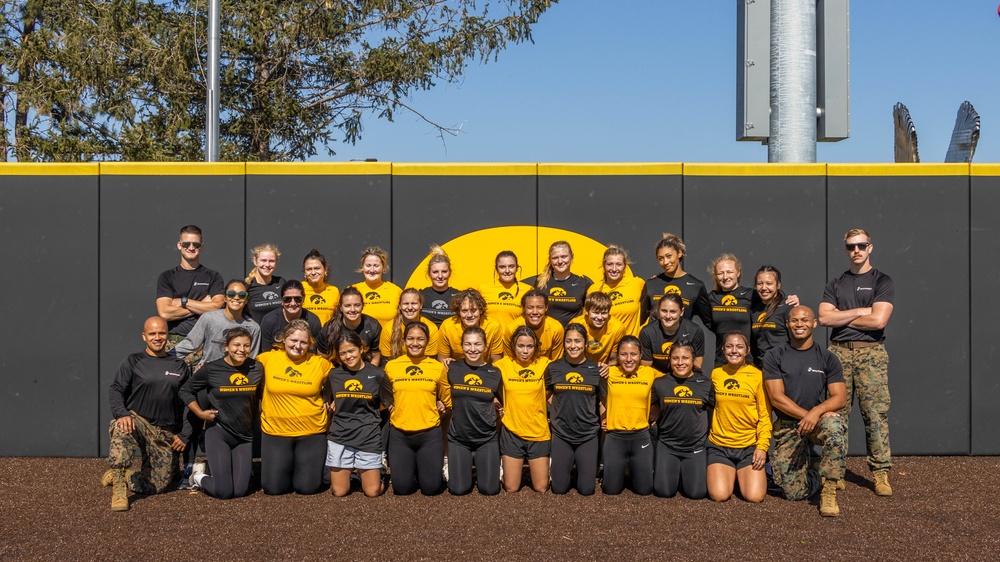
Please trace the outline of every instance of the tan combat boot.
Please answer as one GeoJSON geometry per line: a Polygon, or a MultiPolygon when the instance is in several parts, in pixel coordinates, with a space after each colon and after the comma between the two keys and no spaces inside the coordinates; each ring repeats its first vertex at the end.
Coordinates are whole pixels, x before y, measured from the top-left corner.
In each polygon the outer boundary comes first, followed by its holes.
{"type": "Polygon", "coordinates": [[[876,496],[892,496],[893,492],[888,479],[888,470],[881,470],[873,472],[874,480],[874,488],[876,496]]]}
{"type": "Polygon", "coordinates": [[[112,511],[126,511],[130,509],[127,493],[127,489],[126,478],[124,469],[113,469],[112,474],[113,498],[112,496],[111,507],[112,511]]]}
{"type": "Polygon", "coordinates": [[[820,515],[826,517],[836,517],[840,515],[840,511],[836,498],[838,485],[839,481],[831,480],[826,480],[823,484],[820,501],[820,515]]]}
{"type": "Polygon", "coordinates": [[[108,469],[102,476],[101,481],[101,485],[106,487],[113,485],[113,476],[116,469],[108,469]]]}
{"type": "MultiPolygon", "coordinates": [[[[836,481],[836,487],[838,491],[842,491],[846,489],[846,484],[844,480],[845,479],[841,479],[836,481]]],[[[826,477],[821,477],[821,481],[824,485],[826,481],[826,477]]]]}

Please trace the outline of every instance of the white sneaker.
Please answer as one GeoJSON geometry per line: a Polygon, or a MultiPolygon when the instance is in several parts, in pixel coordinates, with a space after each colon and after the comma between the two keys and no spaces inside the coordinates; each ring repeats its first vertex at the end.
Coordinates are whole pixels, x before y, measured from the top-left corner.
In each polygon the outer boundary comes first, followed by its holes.
{"type": "Polygon", "coordinates": [[[443,467],[442,471],[443,475],[444,482],[448,482],[449,478],[448,462],[448,458],[449,457],[445,456],[443,462],[443,467]]]}
{"type": "Polygon", "coordinates": [[[192,470],[192,479],[196,475],[203,475],[207,474],[207,463],[203,462],[194,463],[192,470]]]}

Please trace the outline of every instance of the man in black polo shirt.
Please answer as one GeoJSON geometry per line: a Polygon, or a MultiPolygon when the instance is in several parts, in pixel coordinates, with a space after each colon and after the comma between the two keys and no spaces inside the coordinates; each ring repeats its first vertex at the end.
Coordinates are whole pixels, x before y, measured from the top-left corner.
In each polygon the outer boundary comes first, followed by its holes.
{"type": "Polygon", "coordinates": [[[109,403],[113,417],[110,427],[109,469],[102,478],[103,485],[113,485],[112,511],[125,511],[129,509],[127,490],[142,494],[152,494],[164,491],[176,476],[178,467],[178,452],[185,450],[185,444],[177,435],[181,429],[185,407],[178,395],[178,390],[190,376],[190,369],[184,361],[168,354],[165,349],[167,338],[167,322],[161,317],[151,317],[144,323],[142,337],[145,343],[145,350],[130,355],[123,360],[109,389],[109,403]],[[141,469],[137,471],[130,470],[134,460],[134,450],[141,453],[141,469]]]}
{"type": "Polygon", "coordinates": [[[870,265],[870,257],[873,247],[869,234],[863,229],[851,229],[845,235],[846,251],[851,263],[850,269],[830,282],[825,289],[819,309],[819,324],[832,328],[830,350],[840,361],[843,366],[848,398],[841,415],[848,420],[854,397],[858,398],[867,440],[867,461],[874,478],[876,495],[891,496],[892,490],[888,478],[891,461],[888,419],[887,414],[890,404],[887,374],[888,356],[884,346],[884,330],[893,310],[894,290],[893,279],[870,265]]]}
{"type": "Polygon", "coordinates": [[[840,513],[836,500],[837,489],[842,489],[846,458],[846,420],[838,413],[846,402],[846,390],[840,362],[834,355],[813,341],[813,332],[817,324],[813,311],[805,306],[797,306],[789,312],[787,323],[789,341],[770,350],[762,361],[766,388],[778,419],[773,431],[774,451],[771,461],[775,481],[789,501],[809,498],[822,486],[820,515],[837,517],[840,513]],[[822,455],[817,473],[810,469],[810,442],[822,445],[822,455]]]}

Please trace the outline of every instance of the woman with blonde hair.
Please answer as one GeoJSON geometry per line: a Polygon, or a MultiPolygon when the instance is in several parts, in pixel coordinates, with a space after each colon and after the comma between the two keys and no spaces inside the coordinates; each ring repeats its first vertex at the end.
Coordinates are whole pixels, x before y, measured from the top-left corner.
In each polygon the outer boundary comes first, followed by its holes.
{"type": "Polygon", "coordinates": [[[588,290],[588,294],[595,292],[602,292],[608,295],[612,302],[610,313],[611,317],[619,320],[624,325],[626,335],[638,336],[641,327],[644,314],[643,306],[645,302],[645,282],[640,278],[633,275],[628,269],[629,259],[628,252],[620,246],[611,244],[603,254],[602,262],[604,271],[603,279],[599,282],[595,282],[588,290]]]}
{"type": "Polygon", "coordinates": [[[383,331],[390,329],[397,312],[401,288],[390,281],[385,281],[382,276],[389,272],[388,256],[384,250],[376,246],[364,248],[361,258],[360,268],[356,271],[364,276],[363,280],[351,285],[360,292],[363,297],[366,313],[381,324],[383,331]]]}
{"type": "Polygon", "coordinates": [[[430,286],[420,290],[423,306],[421,312],[422,316],[432,321],[437,327],[441,326],[442,322],[455,314],[450,308],[450,304],[453,298],[459,291],[449,285],[452,272],[451,261],[447,254],[441,246],[435,244],[430,247],[430,254],[426,273],[431,282],[430,286]]]}
{"type": "Polygon", "coordinates": [[[420,291],[413,288],[407,288],[401,292],[398,311],[389,330],[382,330],[379,345],[381,356],[387,360],[391,360],[406,354],[403,332],[404,327],[411,322],[420,322],[427,326],[429,332],[425,352],[429,357],[436,357],[438,350],[438,328],[432,321],[422,316],[423,302],[420,291]]]}
{"type": "Polygon", "coordinates": [[[266,242],[251,249],[251,262],[254,266],[245,279],[247,286],[248,298],[245,310],[246,314],[257,323],[260,324],[266,314],[281,307],[280,288],[285,280],[281,277],[273,274],[281,254],[276,246],[266,242]]]}
{"type": "Polygon", "coordinates": [[[533,286],[547,295],[549,304],[548,314],[562,324],[564,328],[572,320],[583,312],[584,301],[588,290],[594,282],[588,277],[572,273],[571,268],[574,256],[570,244],[565,241],[556,241],[550,245],[548,253],[548,262],[540,274],[533,278],[526,278],[523,282],[533,286]]]}

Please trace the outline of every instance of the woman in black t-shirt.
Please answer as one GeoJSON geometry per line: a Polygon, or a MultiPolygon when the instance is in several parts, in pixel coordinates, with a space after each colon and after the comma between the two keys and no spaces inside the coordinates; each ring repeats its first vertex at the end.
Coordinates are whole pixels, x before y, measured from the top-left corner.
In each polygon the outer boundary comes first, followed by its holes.
{"type": "Polygon", "coordinates": [[[549,304],[548,315],[561,323],[564,328],[574,318],[582,314],[587,291],[594,282],[588,277],[572,273],[573,253],[569,243],[565,241],[556,241],[549,246],[548,262],[542,272],[534,278],[526,278],[523,282],[533,286],[547,295],[549,304]]]}

